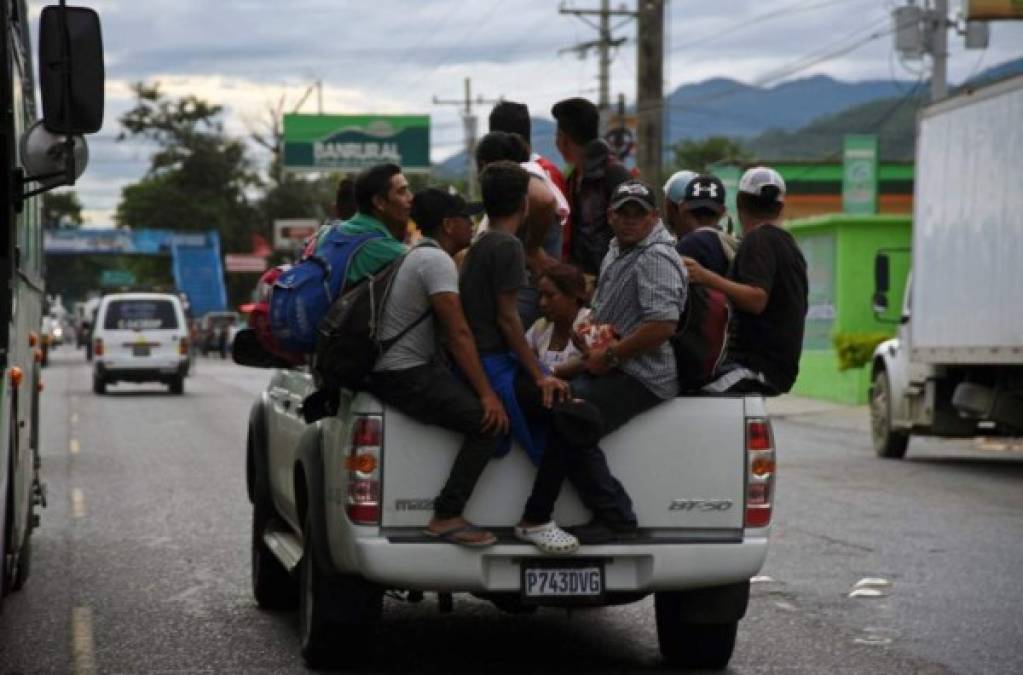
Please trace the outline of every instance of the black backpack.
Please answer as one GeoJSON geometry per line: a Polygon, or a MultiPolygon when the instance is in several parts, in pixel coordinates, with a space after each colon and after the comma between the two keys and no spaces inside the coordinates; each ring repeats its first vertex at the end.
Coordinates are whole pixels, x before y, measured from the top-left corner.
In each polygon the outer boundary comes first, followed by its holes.
{"type": "Polygon", "coordinates": [[[690,284],[688,290],[686,304],[676,332],[669,340],[675,355],[680,393],[696,391],[711,380],[725,353],[730,312],[726,296],[720,291],[700,285],[690,284]]]}
{"type": "MultiPolygon", "coordinates": [[[[431,314],[433,309],[428,310],[393,337],[385,341],[379,340],[377,334],[382,309],[389,298],[395,275],[409,253],[406,253],[344,292],[330,307],[318,326],[318,333],[312,367],[319,389],[332,398],[343,388],[358,390],[365,388],[370,374],[379,357],[431,314]]],[[[420,245],[436,246],[428,242],[420,245]]]]}

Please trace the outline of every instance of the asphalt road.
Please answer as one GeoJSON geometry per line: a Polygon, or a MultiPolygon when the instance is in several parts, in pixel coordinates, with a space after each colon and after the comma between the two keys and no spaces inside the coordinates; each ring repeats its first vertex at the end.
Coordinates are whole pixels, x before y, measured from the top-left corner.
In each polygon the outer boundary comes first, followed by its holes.
{"type": "MultiPolygon", "coordinates": [[[[243,447],[247,410],[268,374],[212,359],[201,359],[181,398],[153,385],[119,385],[104,397],[93,396],[83,352],[56,350],[45,373],[43,458],[50,503],[33,538],[33,573],[24,590],[8,598],[0,619],[0,673],[302,672],[296,613],[271,614],[256,609],[249,590],[249,511],[243,480],[243,447]]],[[[795,414],[775,421],[780,457],[780,482],[771,553],[753,593],[730,673],[1010,673],[1023,671],[1023,584],[1015,567],[1023,556],[1023,451],[979,448],[973,442],[912,441],[907,461],[878,461],[870,450],[862,409],[795,414]],[[857,582],[870,577],[888,582],[871,586],[878,597],[848,597],[857,582]]],[[[506,616],[484,602],[457,595],[454,614],[441,615],[431,598],[416,606],[388,600],[379,641],[371,648],[372,671],[660,672],[651,600],[620,608],[566,612],[545,609],[530,617],[506,616]]]]}

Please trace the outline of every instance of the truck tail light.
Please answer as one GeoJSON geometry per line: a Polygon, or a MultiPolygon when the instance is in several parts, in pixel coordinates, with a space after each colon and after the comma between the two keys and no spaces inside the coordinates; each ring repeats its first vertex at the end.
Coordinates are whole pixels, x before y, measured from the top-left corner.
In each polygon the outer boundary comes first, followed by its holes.
{"type": "Polygon", "coordinates": [[[345,458],[344,467],[348,474],[348,484],[346,502],[346,511],[349,518],[353,523],[361,525],[377,525],[380,521],[380,463],[382,443],[382,415],[360,415],[355,417],[350,436],[350,454],[345,458]]]}
{"type": "Polygon", "coordinates": [[[774,481],[776,470],[772,427],[769,420],[765,418],[746,418],[747,484],[745,522],[745,526],[751,528],[759,528],[767,526],[771,519],[773,503],[774,481]]]}
{"type": "Polygon", "coordinates": [[[102,338],[96,338],[94,341],[93,352],[94,356],[104,356],[104,346],[102,338]]]}
{"type": "Polygon", "coordinates": [[[184,356],[188,356],[189,350],[189,342],[187,337],[180,338],[179,349],[179,355],[184,356]]]}

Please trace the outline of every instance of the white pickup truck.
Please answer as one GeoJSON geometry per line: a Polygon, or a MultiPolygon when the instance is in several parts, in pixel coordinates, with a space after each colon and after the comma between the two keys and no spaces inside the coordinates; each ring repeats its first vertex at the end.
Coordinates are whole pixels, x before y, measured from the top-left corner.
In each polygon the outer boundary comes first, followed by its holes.
{"type": "MultiPolygon", "coordinates": [[[[301,369],[280,369],[252,407],[247,444],[247,486],[253,506],[252,569],[254,594],[259,605],[270,610],[300,607],[302,652],[309,666],[343,665],[371,635],[382,609],[383,591],[394,590],[414,601],[426,592],[437,592],[443,609],[454,592],[466,592],[491,601],[502,610],[525,613],[537,605],[610,605],[634,602],[654,592],[659,645],[666,664],[679,667],[724,668],[732,655],[738,623],[747,609],[750,578],[757,574],[766,558],[775,474],[774,438],[761,396],[680,397],[638,417],[602,441],[611,468],[632,496],[641,536],[610,545],[584,546],[573,556],[548,557],[511,535],[532,484],[535,469],[521,448],[489,463],[465,511],[466,518],[497,533],[500,542],[482,550],[442,543],[421,534],[462,439],[454,433],[415,422],[366,393],[343,392],[338,414],[307,425],[302,416],[303,401],[314,389],[311,376],[301,369]]],[[[568,485],[556,505],[555,520],[565,526],[587,522],[589,514],[568,485]]]]}

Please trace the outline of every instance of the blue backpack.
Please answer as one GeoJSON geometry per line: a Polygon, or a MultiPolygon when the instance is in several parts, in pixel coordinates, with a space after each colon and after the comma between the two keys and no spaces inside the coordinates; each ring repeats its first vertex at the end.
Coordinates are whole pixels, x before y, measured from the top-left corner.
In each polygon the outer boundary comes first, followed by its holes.
{"type": "Polygon", "coordinates": [[[269,320],[271,332],[282,348],[291,352],[311,353],[316,346],[317,326],[334,300],[342,294],[348,273],[349,265],[355,255],[368,241],[385,236],[378,232],[347,235],[335,226],[322,236],[314,253],[303,258],[298,264],[281,274],[274,283],[269,305],[269,320]]]}

